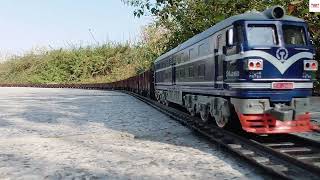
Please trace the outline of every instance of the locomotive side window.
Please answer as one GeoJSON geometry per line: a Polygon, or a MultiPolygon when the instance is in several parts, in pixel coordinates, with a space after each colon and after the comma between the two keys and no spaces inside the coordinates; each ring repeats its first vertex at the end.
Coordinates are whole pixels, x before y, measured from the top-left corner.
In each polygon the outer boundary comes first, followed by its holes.
{"type": "Polygon", "coordinates": [[[180,53],[177,57],[177,64],[179,64],[183,61],[182,60],[183,53],[180,53]]]}
{"type": "Polygon", "coordinates": [[[205,64],[200,64],[198,67],[198,76],[201,77],[205,76],[205,64]]]}
{"type": "Polygon", "coordinates": [[[193,66],[190,66],[188,70],[188,73],[189,77],[194,77],[194,75],[193,66]]]}
{"type": "Polygon", "coordinates": [[[175,54],[172,58],[172,65],[175,65],[176,64],[177,56],[175,54]]]}
{"type": "Polygon", "coordinates": [[[284,40],[286,45],[306,45],[305,31],[303,27],[290,25],[284,25],[283,28],[283,32],[284,40]]]}
{"type": "Polygon", "coordinates": [[[184,78],[185,74],[185,72],[184,68],[180,68],[179,72],[180,70],[180,76],[178,77],[183,78],[184,78]]]}
{"type": "Polygon", "coordinates": [[[180,60],[179,63],[185,62],[184,61],[184,53],[181,53],[179,56],[180,60]]]}
{"type": "Polygon", "coordinates": [[[186,52],[185,54],[184,52],[183,61],[184,62],[186,62],[190,60],[190,57],[188,52],[186,52]]]}
{"type": "Polygon", "coordinates": [[[193,48],[189,50],[189,54],[190,60],[194,59],[198,56],[197,55],[196,49],[193,48]]]}
{"type": "Polygon", "coordinates": [[[208,54],[209,54],[209,48],[208,43],[204,43],[200,45],[199,46],[199,56],[204,56],[208,54]]]}
{"type": "Polygon", "coordinates": [[[278,44],[278,40],[276,32],[276,27],[273,25],[261,25],[249,24],[247,30],[247,34],[248,42],[250,46],[270,46],[278,44]]]}

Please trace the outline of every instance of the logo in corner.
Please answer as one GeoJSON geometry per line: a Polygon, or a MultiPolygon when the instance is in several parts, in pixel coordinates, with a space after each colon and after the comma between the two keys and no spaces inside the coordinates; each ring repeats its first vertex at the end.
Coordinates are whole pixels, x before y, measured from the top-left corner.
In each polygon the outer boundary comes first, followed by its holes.
{"type": "Polygon", "coordinates": [[[279,48],[276,52],[276,58],[282,62],[282,63],[286,61],[288,57],[288,50],[285,48],[279,48]]]}
{"type": "Polygon", "coordinates": [[[309,12],[320,12],[320,0],[309,0],[309,12]]]}

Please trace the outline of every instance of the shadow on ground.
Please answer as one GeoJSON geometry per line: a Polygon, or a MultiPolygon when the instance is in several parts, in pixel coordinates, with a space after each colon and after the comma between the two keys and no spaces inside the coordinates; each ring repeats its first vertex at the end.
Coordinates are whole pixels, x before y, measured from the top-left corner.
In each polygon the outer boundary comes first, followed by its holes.
{"type": "MultiPolygon", "coordinates": [[[[108,157],[100,157],[101,161],[94,163],[98,168],[78,166],[71,161],[72,166],[69,166],[67,162],[61,165],[59,169],[44,176],[46,179],[60,179],[63,177],[98,179],[102,178],[123,179],[160,178],[156,173],[153,177],[143,172],[155,165],[159,165],[157,161],[168,161],[168,163],[162,163],[160,162],[161,166],[168,165],[165,169],[170,169],[175,168],[176,172],[188,170],[191,162],[187,162],[190,158],[175,161],[170,155],[176,153],[177,149],[180,150],[179,158],[183,153],[188,154],[188,151],[195,150],[200,154],[209,156],[214,156],[219,160],[224,161],[237,171],[242,172],[246,178],[253,176],[246,174],[247,168],[242,167],[240,160],[236,158],[229,158],[228,154],[221,152],[219,147],[208,143],[202,138],[197,136],[191,131],[142,102],[128,95],[117,92],[85,90],[66,90],[56,89],[47,91],[41,90],[30,91],[22,95],[18,93],[5,96],[0,94],[0,107],[2,114],[0,117],[0,128],[5,129],[9,128],[11,130],[3,133],[3,137],[35,136],[45,138],[56,138],[59,142],[63,140],[63,144],[70,144],[79,151],[90,152],[98,154],[110,151],[112,156],[119,156],[123,162],[118,162],[119,167],[122,163],[129,167],[118,171],[116,167],[103,171],[104,162],[108,160],[108,157]],[[165,153],[163,149],[163,144],[165,148],[176,148],[173,150],[169,150],[168,157],[162,157],[155,161],[150,160],[151,163],[145,164],[139,159],[133,156],[141,157],[148,153],[149,158],[158,154],[151,154],[146,149],[150,146],[155,146],[156,151],[160,153],[165,153]],[[127,146],[132,146],[131,153],[125,152],[121,143],[130,140],[127,146]],[[115,141],[119,141],[118,144],[109,145],[111,138],[115,141]],[[121,135],[111,137],[107,137],[110,132],[121,135]],[[135,147],[135,143],[140,143],[141,147],[135,147]],[[136,175],[134,170],[143,171],[136,175]],[[94,143],[98,141],[102,144],[94,143]],[[99,172],[94,170],[99,168],[99,172]]],[[[59,163],[58,159],[41,158],[29,156],[26,150],[25,155],[11,154],[15,159],[27,156],[34,166],[47,164],[49,167],[59,163]]],[[[234,175],[230,175],[222,169],[219,172],[217,167],[215,174],[228,178],[234,178],[234,175]]],[[[201,171],[211,171],[210,167],[201,171]]],[[[200,178],[191,176],[190,178],[200,178]]],[[[180,176],[172,177],[169,178],[176,178],[180,176]]],[[[166,175],[162,178],[168,178],[166,175]]],[[[208,178],[204,176],[202,178],[208,178]]]]}

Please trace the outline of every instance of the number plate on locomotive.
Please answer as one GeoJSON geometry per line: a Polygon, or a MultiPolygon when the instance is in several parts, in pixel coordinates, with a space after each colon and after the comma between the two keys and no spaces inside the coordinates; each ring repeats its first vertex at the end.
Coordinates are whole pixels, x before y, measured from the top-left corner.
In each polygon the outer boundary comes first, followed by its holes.
{"type": "Polygon", "coordinates": [[[292,82],[273,82],[272,85],[272,89],[293,89],[294,87],[294,83],[292,82]]]}

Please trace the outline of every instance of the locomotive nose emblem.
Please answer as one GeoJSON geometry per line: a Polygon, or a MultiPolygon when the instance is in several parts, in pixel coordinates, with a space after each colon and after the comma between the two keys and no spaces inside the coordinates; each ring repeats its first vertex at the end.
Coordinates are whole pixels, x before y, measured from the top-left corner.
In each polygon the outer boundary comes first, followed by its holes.
{"type": "Polygon", "coordinates": [[[279,48],[276,53],[276,58],[282,62],[285,62],[283,61],[287,60],[288,56],[288,50],[285,48],[279,48]]]}

